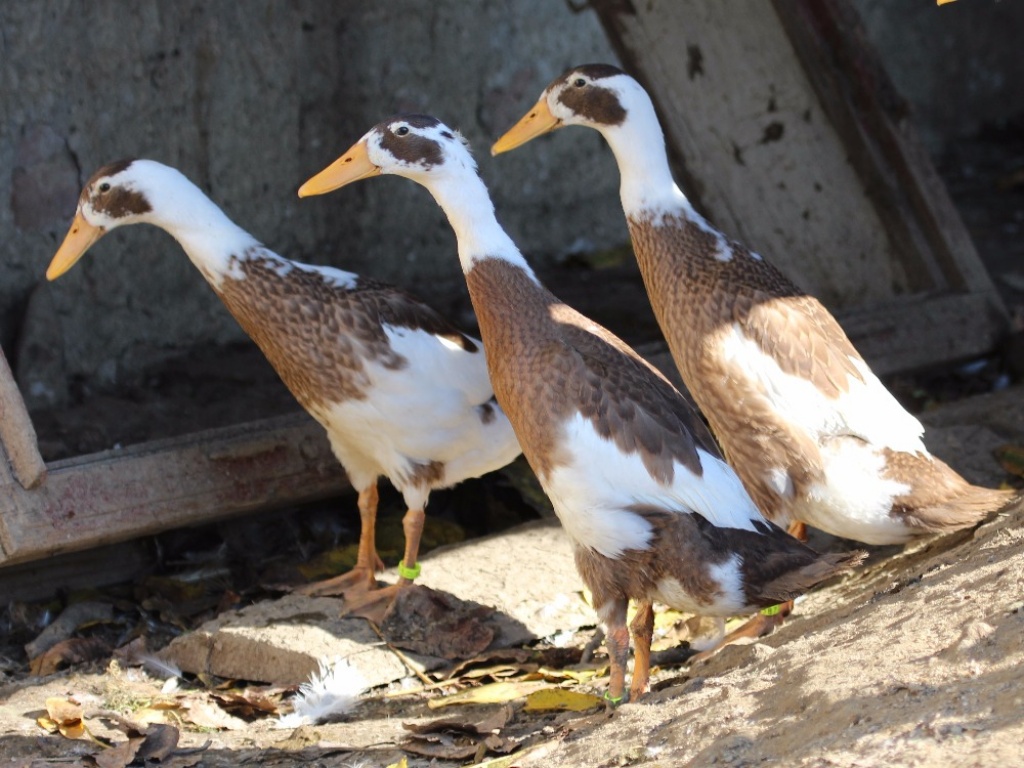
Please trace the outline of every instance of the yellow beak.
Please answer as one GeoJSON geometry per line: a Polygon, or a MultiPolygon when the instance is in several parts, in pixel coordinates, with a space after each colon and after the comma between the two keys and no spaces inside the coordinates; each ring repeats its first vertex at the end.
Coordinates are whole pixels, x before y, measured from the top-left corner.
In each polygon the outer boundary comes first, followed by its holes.
{"type": "Polygon", "coordinates": [[[52,281],[68,271],[87,251],[92,245],[106,233],[106,228],[97,227],[87,222],[79,211],[76,215],[64,240],[51,262],[46,272],[46,278],[52,281]]]}
{"type": "Polygon", "coordinates": [[[308,180],[298,189],[299,198],[327,193],[348,184],[364,178],[381,174],[380,168],[373,164],[368,157],[366,143],[362,140],[351,147],[348,151],[329,166],[308,180]]]}
{"type": "Polygon", "coordinates": [[[491,149],[491,154],[496,155],[516,148],[536,137],[560,127],[561,123],[551,112],[547,104],[546,98],[542,96],[532,109],[501,137],[494,143],[491,149]]]}

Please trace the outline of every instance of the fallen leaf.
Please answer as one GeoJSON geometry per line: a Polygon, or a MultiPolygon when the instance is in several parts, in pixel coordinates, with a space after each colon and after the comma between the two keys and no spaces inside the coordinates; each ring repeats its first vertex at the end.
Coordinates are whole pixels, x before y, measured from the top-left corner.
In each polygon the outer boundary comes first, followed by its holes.
{"type": "Polygon", "coordinates": [[[603,706],[604,702],[601,698],[595,695],[559,688],[546,688],[529,694],[523,711],[529,712],[558,711],[582,712],[598,706],[603,706]]]}
{"type": "Polygon", "coordinates": [[[530,652],[524,649],[509,648],[511,649],[493,649],[477,655],[454,666],[447,675],[448,679],[464,676],[467,670],[482,664],[489,665],[496,661],[507,662],[513,662],[521,664],[529,660],[530,652]]]}
{"type": "Polygon", "coordinates": [[[174,726],[157,723],[153,723],[145,729],[145,739],[136,756],[137,760],[143,761],[154,760],[162,762],[175,751],[180,735],[178,729],[174,726]]]}
{"type": "Polygon", "coordinates": [[[279,714],[281,698],[288,689],[281,686],[269,686],[256,688],[247,688],[237,692],[213,693],[212,696],[224,710],[235,716],[248,720],[252,720],[262,716],[279,714]]]}
{"type": "Polygon", "coordinates": [[[50,697],[45,700],[47,716],[38,718],[36,723],[51,733],[59,733],[67,738],[72,739],[92,738],[83,721],[83,710],[79,704],[70,700],[58,697],[50,697]]]}
{"type": "Polygon", "coordinates": [[[470,737],[465,737],[456,739],[446,738],[438,734],[433,734],[415,737],[402,743],[401,748],[405,751],[422,756],[447,760],[461,760],[477,754],[479,750],[479,744],[477,740],[470,737]]]}
{"type": "Polygon", "coordinates": [[[184,707],[186,720],[200,727],[228,730],[245,730],[250,726],[247,722],[226,712],[214,702],[204,699],[195,699],[185,702],[184,707]]]}
{"type": "Polygon", "coordinates": [[[99,752],[91,756],[98,768],[124,768],[132,763],[146,738],[141,737],[129,738],[126,742],[121,742],[108,749],[99,752]]]}
{"type": "Polygon", "coordinates": [[[545,686],[545,682],[537,681],[523,681],[513,682],[505,681],[469,689],[445,697],[428,700],[428,708],[435,709],[453,705],[472,704],[503,703],[526,696],[530,693],[545,686]]]}
{"type": "Polygon", "coordinates": [[[426,655],[450,659],[463,659],[475,656],[487,648],[493,639],[495,631],[488,623],[494,609],[460,599],[450,594],[419,585],[412,585],[400,591],[388,608],[380,625],[380,631],[386,640],[397,647],[426,655]]]}
{"type": "Polygon", "coordinates": [[[50,648],[40,656],[30,660],[30,671],[33,675],[44,676],[52,674],[65,664],[75,664],[93,660],[104,657],[110,653],[110,647],[103,641],[97,638],[72,638],[60,642],[50,648]]]}
{"type": "Polygon", "coordinates": [[[539,743],[512,754],[501,757],[472,764],[469,768],[511,768],[527,754],[541,746],[539,743]]]}
{"type": "Polygon", "coordinates": [[[419,724],[403,723],[402,727],[406,730],[416,734],[454,730],[476,735],[486,735],[494,733],[506,725],[512,714],[511,708],[507,705],[496,710],[483,720],[472,722],[451,718],[443,718],[419,724]]]}
{"type": "Polygon", "coordinates": [[[407,758],[403,756],[398,762],[388,765],[387,768],[408,768],[408,763],[407,758]]]}
{"type": "Polygon", "coordinates": [[[402,743],[402,748],[412,753],[430,757],[461,760],[472,756],[477,760],[489,751],[505,753],[514,749],[516,744],[500,736],[499,732],[512,717],[512,705],[506,704],[492,712],[481,721],[468,721],[455,718],[446,718],[419,724],[404,723],[402,727],[411,732],[409,738],[402,743]]]}

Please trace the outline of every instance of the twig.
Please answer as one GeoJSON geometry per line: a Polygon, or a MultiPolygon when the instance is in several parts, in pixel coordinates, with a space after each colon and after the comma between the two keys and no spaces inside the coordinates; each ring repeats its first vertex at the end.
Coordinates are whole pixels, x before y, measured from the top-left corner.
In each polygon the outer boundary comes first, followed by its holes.
{"type": "Polygon", "coordinates": [[[389,649],[393,653],[399,658],[401,662],[411,670],[425,685],[430,686],[435,682],[421,672],[413,662],[402,652],[390,643],[384,636],[374,622],[370,621],[368,623],[381,640],[389,649]]]}

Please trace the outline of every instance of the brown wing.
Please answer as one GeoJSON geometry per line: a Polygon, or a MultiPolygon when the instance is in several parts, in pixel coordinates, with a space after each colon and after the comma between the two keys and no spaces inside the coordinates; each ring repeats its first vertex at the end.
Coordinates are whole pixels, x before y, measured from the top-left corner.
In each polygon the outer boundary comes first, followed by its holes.
{"type": "Polygon", "coordinates": [[[784,372],[809,380],[826,395],[834,397],[848,390],[849,377],[863,380],[853,361],[862,359],[836,320],[818,300],[805,294],[769,263],[750,257],[748,249],[735,241],[729,244],[739,258],[729,264],[740,264],[743,268],[730,275],[731,289],[735,296],[732,311],[733,320],[740,324],[746,335],[757,343],[765,354],[775,360],[784,372]]]}
{"type": "Polygon", "coordinates": [[[674,460],[699,475],[703,472],[695,449],[699,448],[714,456],[720,456],[719,451],[709,431],[694,409],[662,375],[623,343],[599,326],[587,328],[572,324],[561,324],[561,340],[566,346],[568,391],[575,396],[576,406],[584,417],[589,419],[601,436],[614,441],[623,452],[638,452],[648,470],[659,482],[671,482],[674,460]]]}
{"type": "Polygon", "coordinates": [[[360,301],[384,324],[422,330],[446,339],[461,346],[467,352],[479,352],[479,344],[460,331],[440,314],[421,301],[394,286],[366,278],[360,277],[357,285],[352,292],[354,298],[360,301]]]}

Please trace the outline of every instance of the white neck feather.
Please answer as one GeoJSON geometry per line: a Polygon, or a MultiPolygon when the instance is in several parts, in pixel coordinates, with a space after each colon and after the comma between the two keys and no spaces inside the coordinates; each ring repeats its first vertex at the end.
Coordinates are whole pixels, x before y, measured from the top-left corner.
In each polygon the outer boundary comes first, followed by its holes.
{"type": "Polygon", "coordinates": [[[634,218],[659,218],[665,215],[679,216],[705,222],[673,180],[665,146],[664,137],[651,102],[646,97],[629,104],[627,120],[618,126],[603,126],[599,128],[607,141],[616,159],[621,175],[620,196],[625,215],[634,218]]]}
{"type": "Polygon", "coordinates": [[[536,281],[534,273],[513,241],[498,222],[487,188],[476,172],[468,170],[464,173],[439,174],[422,180],[446,215],[456,235],[460,260],[464,273],[469,273],[476,261],[485,258],[500,258],[522,269],[536,281]]]}
{"type": "Polygon", "coordinates": [[[146,194],[152,205],[152,211],[145,215],[146,220],[170,233],[179,243],[195,266],[215,285],[230,272],[230,256],[241,257],[246,250],[261,245],[253,236],[238,226],[190,180],[175,170],[164,166],[156,166],[163,169],[157,183],[147,187],[146,194]]]}

